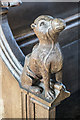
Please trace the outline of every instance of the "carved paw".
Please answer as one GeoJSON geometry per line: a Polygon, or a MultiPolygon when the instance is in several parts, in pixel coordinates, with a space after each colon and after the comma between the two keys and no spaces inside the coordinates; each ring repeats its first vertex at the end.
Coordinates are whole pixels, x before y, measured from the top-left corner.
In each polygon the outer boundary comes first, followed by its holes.
{"type": "Polygon", "coordinates": [[[55,94],[54,90],[50,89],[45,92],[45,96],[46,98],[51,100],[54,99],[55,95],[55,94]]]}
{"type": "Polygon", "coordinates": [[[30,86],[29,89],[30,91],[36,94],[41,94],[43,90],[41,87],[37,86],[30,86]]]}

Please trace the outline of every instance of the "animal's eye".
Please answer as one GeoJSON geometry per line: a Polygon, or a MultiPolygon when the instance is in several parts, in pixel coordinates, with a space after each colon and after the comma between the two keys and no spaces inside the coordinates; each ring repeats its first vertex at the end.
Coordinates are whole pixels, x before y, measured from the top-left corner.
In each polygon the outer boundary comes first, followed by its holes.
{"type": "Polygon", "coordinates": [[[40,25],[41,26],[45,25],[45,23],[43,22],[41,22],[40,25]]]}

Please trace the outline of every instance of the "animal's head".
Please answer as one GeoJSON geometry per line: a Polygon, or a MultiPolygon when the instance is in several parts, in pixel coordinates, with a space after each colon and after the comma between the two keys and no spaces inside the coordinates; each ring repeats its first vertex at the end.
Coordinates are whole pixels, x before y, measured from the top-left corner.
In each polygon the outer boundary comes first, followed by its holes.
{"type": "Polygon", "coordinates": [[[35,19],[34,23],[31,24],[31,28],[33,29],[37,36],[39,36],[43,34],[43,35],[50,32],[53,32],[54,34],[59,33],[65,28],[66,24],[64,20],[59,18],[54,18],[50,16],[46,15],[42,15],[40,16],[36,19],[35,19]]]}

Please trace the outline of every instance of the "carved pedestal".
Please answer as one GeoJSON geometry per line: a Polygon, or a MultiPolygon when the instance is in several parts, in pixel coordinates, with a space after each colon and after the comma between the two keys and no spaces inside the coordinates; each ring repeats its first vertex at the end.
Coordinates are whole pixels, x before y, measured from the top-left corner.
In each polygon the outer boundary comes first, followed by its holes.
{"type": "Polygon", "coordinates": [[[23,113],[22,117],[25,118],[35,118],[33,119],[38,118],[44,118],[48,119],[53,118],[55,119],[56,107],[59,103],[60,104],[61,101],[70,96],[70,93],[68,91],[64,90],[62,85],[57,85],[56,83],[55,87],[56,87],[55,89],[56,95],[54,99],[52,100],[48,100],[44,97],[44,93],[40,95],[35,95],[35,94],[28,91],[22,90],[22,101],[23,113]]]}
{"type": "Polygon", "coordinates": [[[46,103],[43,104],[42,102],[37,100],[32,97],[30,96],[32,95],[26,94],[24,95],[22,96],[24,96],[23,99],[23,110],[24,110],[23,114],[23,118],[35,118],[33,119],[38,118],[47,118],[45,119],[55,118],[55,107],[50,107],[46,105],[46,103]],[[26,98],[26,107],[25,105],[25,101],[24,103],[25,100],[26,98]]]}
{"type": "MultiPolygon", "coordinates": [[[[28,111],[27,112],[27,117],[30,118],[35,118],[33,119],[38,118],[45,118],[50,119],[51,118],[55,118],[55,107],[50,107],[45,104],[46,103],[43,104],[42,102],[35,99],[28,95],[27,96],[27,105],[29,101],[28,111]]],[[[45,101],[44,100],[44,102],[45,102],[45,101]]]]}

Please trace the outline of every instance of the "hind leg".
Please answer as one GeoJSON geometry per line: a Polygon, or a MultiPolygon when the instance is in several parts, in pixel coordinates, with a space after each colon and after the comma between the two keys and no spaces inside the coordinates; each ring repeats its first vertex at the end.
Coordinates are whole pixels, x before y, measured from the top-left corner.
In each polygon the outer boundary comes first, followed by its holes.
{"type": "Polygon", "coordinates": [[[55,86],[56,82],[59,82],[56,84],[62,84],[62,70],[58,71],[60,72],[55,73],[53,77],[54,77],[50,82],[51,89],[52,88],[54,88],[54,84],[55,86]],[[53,82],[53,80],[54,80],[54,81],[53,82]]]}
{"type": "Polygon", "coordinates": [[[20,77],[21,79],[21,83],[22,87],[31,91],[37,94],[39,94],[43,91],[42,90],[41,88],[37,86],[33,86],[33,84],[37,84],[35,83],[40,79],[38,78],[37,77],[30,69],[29,66],[29,59],[31,55],[32,54],[30,54],[26,56],[25,61],[24,67],[22,73],[20,77]]]}
{"type": "Polygon", "coordinates": [[[63,87],[64,90],[66,90],[65,86],[62,84],[62,70],[61,70],[55,74],[56,80],[58,83],[59,84],[63,87]]]}
{"type": "Polygon", "coordinates": [[[25,73],[21,76],[22,80],[21,84],[23,88],[27,89],[36,94],[41,94],[43,90],[41,87],[33,85],[37,80],[35,78],[34,80],[26,74],[25,73]]]}
{"type": "Polygon", "coordinates": [[[59,83],[62,83],[62,70],[61,70],[55,74],[56,81],[59,83]]]}

